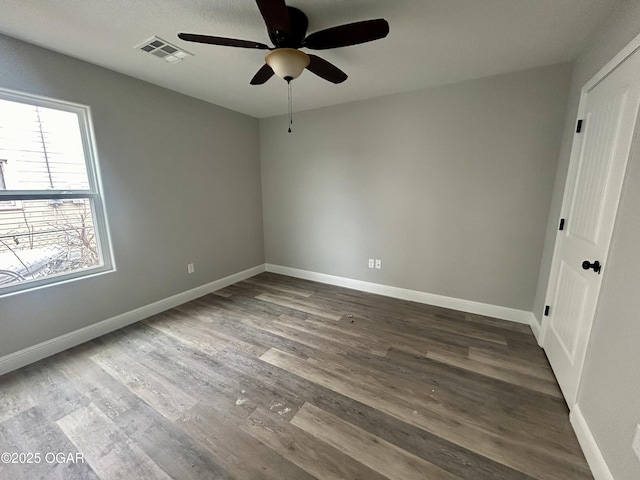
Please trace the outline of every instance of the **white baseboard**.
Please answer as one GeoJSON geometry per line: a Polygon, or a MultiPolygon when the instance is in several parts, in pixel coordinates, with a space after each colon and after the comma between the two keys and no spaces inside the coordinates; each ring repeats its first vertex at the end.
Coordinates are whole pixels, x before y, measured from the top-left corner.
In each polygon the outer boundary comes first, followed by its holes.
{"type": "Polygon", "coordinates": [[[0,358],[0,375],[7,373],[73,347],[131,324],[162,312],[266,271],[263,264],[178,294],[170,297],[88,326],[10,354],[0,358]]]}
{"type": "Polygon", "coordinates": [[[478,314],[529,325],[535,322],[535,318],[531,312],[505,307],[493,305],[434,294],[373,283],[336,276],[276,265],[266,263],[266,271],[303,279],[344,287],[375,294],[437,306],[471,313],[478,314]]]}
{"type": "Polygon", "coordinates": [[[589,427],[584,417],[578,404],[575,404],[571,410],[570,419],[572,425],[595,480],[615,480],[589,427]]]}
{"type": "Polygon", "coordinates": [[[531,311],[531,317],[530,324],[531,328],[539,346],[542,347],[542,339],[541,337],[542,333],[542,329],[541,325],[538,321],[534,314],[531,311]]]}

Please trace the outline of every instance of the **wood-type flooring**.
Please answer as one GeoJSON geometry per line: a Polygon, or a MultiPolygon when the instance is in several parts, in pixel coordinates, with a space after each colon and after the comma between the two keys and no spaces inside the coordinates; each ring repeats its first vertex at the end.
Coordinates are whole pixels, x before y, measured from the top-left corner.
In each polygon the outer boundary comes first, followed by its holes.
{"type": "Polygon", "coordinates": [[[313,479],[381,480],[528,479],[568,480],[592,478],[568,419],[568,410],[544,354],[527,326],[268,273],[264,273],[4,376],[0,378],[0,479],[182,479],[308,480],[313,479]]]}

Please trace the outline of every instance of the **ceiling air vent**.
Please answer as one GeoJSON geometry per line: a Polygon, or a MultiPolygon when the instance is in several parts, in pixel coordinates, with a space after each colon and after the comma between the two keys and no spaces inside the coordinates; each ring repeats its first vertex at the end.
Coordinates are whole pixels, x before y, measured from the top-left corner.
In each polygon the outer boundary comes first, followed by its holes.
{"type": "Polygon", "coordinates": [[[176,63],[193,54],[185,51],[157,37],[152,37],[136,47],[135,48],[144,52],[149,53],[169,63],[176,63]]]}

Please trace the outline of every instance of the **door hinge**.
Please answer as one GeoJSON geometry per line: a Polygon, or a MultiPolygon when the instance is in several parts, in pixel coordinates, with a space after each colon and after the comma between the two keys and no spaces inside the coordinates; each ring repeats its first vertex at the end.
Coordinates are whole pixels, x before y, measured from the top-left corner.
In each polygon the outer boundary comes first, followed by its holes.
{"type": "Polygon", "coordinates": [[[581,119],[577,121],[576,133],[581,133],[583,124],[583,120],[581,119]]]}
{"type": "Polygon", "coordinates": [[[550,307],[549,305],[545,305],[544,314],[544,316],[549,316],[550,307]]]}
{"type": "Polygon", "coordinates": [[[561,217],[559,227],[559,231],[563,231],[565,226],[565,219],[561,217]]]}

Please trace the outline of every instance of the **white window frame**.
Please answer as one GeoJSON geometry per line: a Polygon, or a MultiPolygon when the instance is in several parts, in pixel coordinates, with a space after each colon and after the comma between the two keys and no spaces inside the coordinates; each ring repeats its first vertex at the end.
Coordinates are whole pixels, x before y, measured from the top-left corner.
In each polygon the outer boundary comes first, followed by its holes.
{"type": "Polygon", "coordinates": [[[73,113],[77,115],[80,130],[89,186],[89,190],[0,190],[0,201],[15,201],[18,206],[21,200],[57,200],[90,199],[92,203],[92,211],[96,242],[102,261],[102,265],[91,268],[21,282],[0,287],[0,297],[47,286],[84,278],[115,271],[115,265],[108,226],[106,210],[103,199],[103,192],[96,149],[90,110],[88,106],[0,88],[0,99],[73,113]]]}
{"type": "MultiPolygon", "coordinates": [[[[0,210],[21,210],[22,206],[21,202],[16,200],[6,200],[1,202],[0,203],[0,210]]],[[[8,176],[7,171],[7,159],[0,159],[0,178],[1,176],[5,188],[0,188],[0,191],[6,190],[8,189],[7,184],[11,183],[7,180],[8,176]]]]}
{"type": "Polygon", "coordinates": [[[0,179],[2,183],[2,186],[0,186],[0,190],[6,190],[5,169],[5,165],[7,161],[6,159],[0,159],[0,179]]]}

